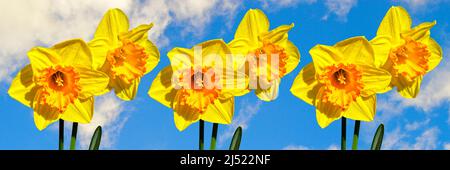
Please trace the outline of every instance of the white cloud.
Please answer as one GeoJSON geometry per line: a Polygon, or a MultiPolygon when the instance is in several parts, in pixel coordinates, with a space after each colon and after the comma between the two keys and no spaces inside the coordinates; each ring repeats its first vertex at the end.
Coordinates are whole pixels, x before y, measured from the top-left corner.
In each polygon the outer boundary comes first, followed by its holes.
{"type": "Polygon", "coordinates": [[[109,94],[96,98],[94,116],[92,120],[89,124],[79,124],[78,139],[81,149],[85,149],[89,146],[91,138],[97,126],[102,126],[102,135],[101,148],[106,149],[113,148],[117,138],[120,132],[124,125],[127,121],[127,116],[122,114],[125,110],[125,102],[117,98],[113,93],[109,93],[109,94]]]}
{"type": "Polygon", "coordinates": [[[438,136],[440,132],[439,128],[435,127],[433,127],[426,129],[418,136],[413,139],[412,139],[410,134],[406,133],[401,128],[397,127],[394,131],[387,133],[383,142],[382,148],[388,150],[429,150],[436,149],[439,143],[438,138],[438,136]],[[413,142],[408,142],[409,140],[413,140],[413,142]]]}
{"type": "Polygon", "coordinates": [[[221,146],[229,139],[233,136],[235,130],[240,126],[241,126],[243,130],[247,129],[249,126],[250,120],[259,112],[260,106],[261,106],[263,102],[259,100],[254,103],[248,102],[247,100],[243,100],[240,104],[239,106],[240,110],[238,112],[237,117],[234,118],[233,121],[218,139],[218,145],[221,146]]]}
{"type": "Polygon", "coordinates": [[[289,145],[285,147],[281,150],[309,150],[311,149],[305,146],[299,145],[289,145]]]}
{"type": "Polygon", "coordinates": [[[439,4],[445,2],[450,2],[447,0],[393,0],[394,2],[398,2],[406,5],[414,12],[425,12],[430,10],[430,8],[434,7],[439,4]]]}
{"type": "Polygon", "coordinates": [[[401,133],[400,128],[396,128],[396,129],[392,131],[385,134],[382,145],[382,149],[389,150],[395,149],[398,145],[403,145],[403,142],[402,142],[404,138],[408,137],[405,133],[401,133]]]}
{"type": "MultiPolygon", "coordinates": [[[[186,1],[166,0],[145,0],[141,1],[125,0],[100,0],[96,1],[86,0],[71,1],[69,0],[19,0],[15,1],[0,1],[0,11],[2,11],[2,15],[0,15],[0,37],[2,37],[0,52],[0,82],[10,82],[12,73],[16,71],[27,63],[26,52],[33,47],[39,45],[48,46],[67,39],[76,38],[90,39],[95,31],[97,25],[104,13],[110,8],[120,8],[128,14],[132,26],[153,22],[155,27],[149,32],[150,39],[156,42],[159,47],[168,45],[169,41],[165,35],[166,28],[172,23],[179,23],[183,25],[183,29],[188,32],[193,30],[197,33],[201,32],[206,25],[210,22],[212,17],[220,15],[229,15],[234,13],[238,6],[237,1],[231,0],[224,1],[212,0],[192,0],[186,1]]],[[[233,18],[227,18],[229,22],[233,18]]]]}
{"type": "Polygon", "coordinates": [[[190,26],[188,31],[193,33],[202,32],[203,28],[206,23],[210,22],[211,18],[218,15],[226,15],[228,18],[224,21],[229,21],[233,20],[234,13],[238,6],[241,2],[241,0],[226,0],[222,1],[216,0],[188,0],[178,1],[174,1],[169,1],[169,5],[170,7],[177,10],[172,10],[173,14],[177,21],[181,21],[182,23],[186,23],[190,26]]]}
{"type": "Polygon", "coordinates": [[[328,150],[340,150],[340,148],[335,144],[330,145],[327,149],[328,150]]]}
{"type": "MultiPolygon", "coordinates": [[[[324,14],[321,19],[324,20],[328,20],[328,18],[332,15],[336,15],[338,19],[342,21],[346,21],[347,20],[347,16],[351,9],[357,5],[357,0],[322,0],[323,3],[326,8],[325,16],[324,14]]],[[[278,10],[284,8],[295,7],[302,4],[310,5],[319,2],[318,0],[259,0],[260,3],[263,9],[268,10],[278,10]]]]}
{"type": "Polygon", "coordinates": [[[405,126],[405,130],[412,131],[413,131],[417,130],[426,126],[430,123],[431,119],[429,118],[428,118],[423,121],[413,121],[415,122],[407,123],[405,126]]]}
{"type": "Polygon", "coordinates": [[[37,1],[31,0],[19,0],[17,1],[0,1],[0,11],[2,11],[2,15],[0,15],[0,20],[2,23],[0,26],[0,37],[2,37],[2,41],[0,41],[0,58],[2,62],[0,64],[0,81],[10,80],[10,74],[26,63],[26,51],[34,46],[38,44],[52,44],[70,38],[88,38],[95,30],[95,26],[101,16],[105,10],[111,7],[128,7],[127,1],[114,0],[110,1],[109,0],[91,1],[87,0],[79,1],[68,1],[46,0],[37,1]]]}
{"type": "Polygon", "coordinates": [[[444,149],[446,150],[450,150],[450,143],[445,143],[443,146],[444,149]]]}
{"type": "Polygon", "coordinates": [[[421,135],[415,138],[415,143],[413,144],[409,147],[407,147],[408,149],[419,150],[429,150],[436,149],[438,140],[438,135],[440,131],[437,127],[433,127],[424,131],[421,135]]]}
{"type": "MultiPolygon", "coordinates": [[[[298,145],[289,145],[285,147],[281,150],[315,150],[314,148],[306,147],[308,146],[298,145]]],[[[341,149],[335,144],[333,144],[329,146],[325,149],[328,150],[337,150],[341,149]]]]}
{"type": "Polygon", "coordinates": [[[337,16],[340,19],[344,21],[346,21],[348,13],[350,12],[353,7],[357,5],[357,0],[325,0],[325,6],[326,6],[328,11],[327,14],[322,17],[323,20],[327,20],[331,14],[333,14],[337,16]]]}
{"type": "Polygon", "coordinates": [[[291,7],[295,6],[299,4],[312,4],[317,2],[317,0],[259,0],[259,1],[264,9],[277,9],[287,7],[291,7]]]}

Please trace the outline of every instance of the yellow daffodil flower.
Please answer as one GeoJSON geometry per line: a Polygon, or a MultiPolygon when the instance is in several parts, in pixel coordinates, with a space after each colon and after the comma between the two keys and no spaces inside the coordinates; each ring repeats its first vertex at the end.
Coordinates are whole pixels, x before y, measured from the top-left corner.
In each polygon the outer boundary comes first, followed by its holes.
{"type": "Polygon", "coordinates": [[[316,115],[317,121],[320,127],[325,128],[332,122],[342,117],[344,117],[356,120],[369,121],[373,120],[375,115],[376,99],[376,93],[381,91],[389,85],[392,76],[386,70],[376,67],[374,59],[374,53],[372,48],[368,41],[363,37],[355,37],[340,42],[333,46],[317,45],[310,50],[313,62],[304,67],[296,78],[290,90],[295,96],[316,107],[316,115]]]}
{"type": "Polygon", "coordinates": [[[50,48],[38,47],[31,49],[28,53],[30,64],[23,68],[14,79],[8,92],[10,96],[27,106],[33,108],[34,112],[34,119],[36,126],[39,130],[43,130],[50,124],[60,119],[66,120],[72,122],[87,123],[91,121],[93,114],[94,95],[99,95],[103,93],[108,84],[109,80],[108,76],[102,72],[93,69],[91,52],[85,42],[81,40],[75,39],[60,43],[50,48]]]}
{"type": "Polygon", "coordinates": [[[152,28],[153,24],[147,25],[141,25],[129,31],[129,24],[127,16],[119,9],[111,9],[106,13],[98,26],[93,39],[89,44],[93,54],[94,60],[94,67],[108,74],[110,78],[110,82],[106,91],[110,91],[113,87],[117,96],[124,100],[132,100],[135,96],[137,92],[139,83],[142,76],[148,73],[156,66],[159,61],[159,51],[148,39],[148,31],[152,28]]]}
{"type": "Polygon", "coordinates": [[[281,78],[283,77],[295,69],[299,62],[300,58],[300,54],[296,46],[292,42],[288,40],[288,32],[292,29],[294,25],[283,25],[271,30],[269,30],[270,25],[267,17],[261,10],[255,9],[250,9],[245,15],[238,27],[235,34],[234,40],[228,44],[234,55],[235,54],[240,54],[244,56],[247,56],[247,74],[249,74],[250,82],[257,82],[256,79],[258,79],[258,85],[250,88],[252,89],[256,88],[255,92],[259,99],[266,101],[273,101],[278,95],[278,90],[281,78]],[[271,57],[278,56],[278,64],[276,65],[271,63],[266,65],[261,65],[259,60],[262,60],[262,55],[266,55],[268,63],[271,61],[271,57]],[[262,88],[261,84],[266,84],[267,88],[262,88]],[[254,57],[248,58],[249,53],[254,57]],[[252,76],[252,74],[256,74],[256,76],[252,76]]]}
{"type": "Polygon", "coordinates": [[[201,119],[202,120],[214,123],[227,124],[231,123],[234,112],[234,96],[242,94],[246,89],[244,72],[239,73],[233,64],[226,64],[226,55],[231,53],[226,44],[221,40],[210,40],[197,45],[193,49],[177,48],[172,49],[168,54],[171,64],[160,72],[154,80],[148,92],[149,96],[166,106],[173,109],[174,113],[174,120],[177,130],[182,131],[191,124],[201,119]],[[209,62],[214,58],[207,58],[215,55],[221,62],[209,62]],[[195,51],[198,46],[202,52],[195,51]],[[235,85],[244,85],[240,89],[235,85]]]}
{"type": "Polygon", "coordinates": [[[395,86],[400,94],[401,95],[406,98],[415,98],[419,92],[422,79],[424,75],[435,68],[440,62],[442,58],[442,51],[440,46],[434,39],[430,37],[430,30],[436,23],[436,21],[422,23],[411,29],[412,22],[410,16],[404,8],[400,7],[391,7],[382,21],[377,32],[377,36],[371,41],[375,52],[375,61],[377,65],[381,66],[392,74],[392,80],[386,91],[390,90],[395,86]]]}

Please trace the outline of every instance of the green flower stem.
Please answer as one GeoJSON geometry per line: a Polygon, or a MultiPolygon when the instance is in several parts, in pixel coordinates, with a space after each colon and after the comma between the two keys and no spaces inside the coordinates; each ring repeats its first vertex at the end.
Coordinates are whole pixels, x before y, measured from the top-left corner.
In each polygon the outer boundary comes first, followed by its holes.
{"type": "Polygon", "coordinates": [[[204,150],[204,122],[203,120],[199,120],[199,150],[204,150]]]}
{"type": "Polygon", "coordinates": [[[346,150],[346,118],[342,117],[341,132],[341,150],[346,150]]]}
{"type": "Polygon", "coordinates": [[[215,150],[216,148],[216,143],[218,128],[218,123],[213,123],[212,135],[211,139],[210,150],[215,150]]]}
{"type": "Polygon", "coordinates": [[[77,122],[73,122],[72,130],[71,141],[70,146],[70,150],[75,150],[76,148],[76,140],[77,134],[78,124],[77,122]]]}
{"type": "Polygon", "coordinates": [[[357,150],[358,146],[359,133],[360,129],[360,123],[362,123],[358,120],[355,121],[354,133],[353,137],[352,150],[357,150]]]}
{"type": "Polygon", "coordinates": [[[59,122],[59,150],[64,150],[64,120],[60,119],[59,122]]]}

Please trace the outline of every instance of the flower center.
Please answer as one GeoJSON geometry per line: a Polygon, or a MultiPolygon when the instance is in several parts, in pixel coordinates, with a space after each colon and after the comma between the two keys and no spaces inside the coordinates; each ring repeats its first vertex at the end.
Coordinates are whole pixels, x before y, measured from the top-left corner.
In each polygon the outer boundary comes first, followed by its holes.
{"type": "Polygon", "coordinates": [[[58,71],[52,75],[52,82],[54,85],[55,83],[57,87],[64,87],[64,80],[63,78],[64,74],[62,72],[58,71]]]}
{"type": "Polygon", "coordinates": [[[323,99],[322,97],[322,102],[329,102],[336,106],[339,106],[342,110],[346,110],[353,101],[359,96],[361,91],[363,87],[361,80],[362,74],[356,65],[352,64],[345,65],[341,63],[341,64],[329,66],[325,68],[325,72],[321,75],[319,75],[319,82],[323,84],[325,89],[323,99]]]}
{"type": "Polygon", "coordinates": [[[122,40],[122,46],[119,47],[112,51],[108,52],[107,59],[111,67],[110,70],[111,77],[114,79],[119,78],[128,84],[132,82],[135,79],[143,76],[146,71],[145,67],[148,56],[145,52],[145,49],[139,45],[127,39],[122,40]]]}
{"type": "Polygon", "coordinates": [[[396,48],[391,50],[389,57],[393,64],[393,76],[397,76],[400,74],[406,78],[411,81],[417,77],[425,74],[428,69],[428,62],[431,55],[426,45],[415,41],[410,38],[406,38],[404,44],[396,48]]]}
{"type": "Polygon", "coordinates": [[[280,46],[274,44],[267,41],[264,41],[262,47],[255,50],[254,52],[256,61],[251,64],[250,67],[255,67],[257,68],[252,70],[258,71],[257,72],[259,76],[262,76],[267,77],[267,81],[268,79],[270,81],[278,78],[282,78],[286,73],[286,65],[287,55],[284,48],[280,46]]]}
{"type": "Polygon", "coordinates": [[[207,109],[207,107],[217,99],[221,90],[217,88],[213,83],[218,82],[218,78],[214,73],[208,72],[204,69],[195,71],[194,69],[189,69],[184,71],[179,77],[181,84],[182,88],[178,91],[176,96],[177,104],[173,109],[177,111],[183,110],[185,111],[190,110],[197,113],[203,114],[207,109]],[[186,82],[186,80],[190,80],[190,82],[186,82]]]}
{"type": "Polygon", "coordinates": [[[81,88],[78,82],[80,78],[78,73],[76,72],[74,68],[69,66],[65,67],[61,66],[54,67],[50,67],[43,70],[38,74],[37,79],[37,85],[43,88],[43,92],[42,93],[41,104],[47,104],[51,107],[56,108],[61,114],[65,111],[68,105],[74,103],[74,100],[77,98],[81,88]]]}

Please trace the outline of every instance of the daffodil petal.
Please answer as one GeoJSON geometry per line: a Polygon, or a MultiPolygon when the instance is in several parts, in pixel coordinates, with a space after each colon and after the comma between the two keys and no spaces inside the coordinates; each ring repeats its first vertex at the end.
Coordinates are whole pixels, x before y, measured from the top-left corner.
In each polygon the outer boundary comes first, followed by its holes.
{"type": "Polygon", "coordinates": [[[248,44],[248,40],[246,39],[233,39],[228,45],[229,48],[232,54],[233,69],[236,70],[242,69],[243,70],[247,69],[245,65],[246,65],[247,60],[247,56],[250,50],[248,44]]]}
{"type": "Polygon", "coordinates": [[[307,103],[311,105],[314,105],[316,96],[320,87],[318,82],[315,78],[315,72],[313,63],[309,63],[311,64],[306,65],[300,72],[295,79],[290,90],[293,95],[301,99],[307,103]]]}
{"type": "Polygon", "coordinates": [[[427,72],[428,72],[432,70],[436,67],[438,66],[442,59],[442,50],[439,44],[432,38],[429,39],[428,48],[431,53],[431,56],[430,56],[428,64],[428,68],[427,72]]]}
{"type": "Polygon", "coordinates": [[[259,46],[259,42],[258,38],[261,33],[268,32],[269,30],[270,25],[269,21],[267,17],[261,10],[257,9],[250,9],[245,15],[241,21],[236,31],[235,35],[235,39],[244,38],[249,40],[249,45],[252,47],[257,47],[259,46]]]}
{"type": "Polygon", "coordinates": [[[80,96],[78,96],[82,99],[83,99],[91,97],[95,95],[101,95],[108,91],[104,89],[108,89],[109,79],[108,75],[102,72],[82,67],[76,67],[80,77],[79,81],[79,85],[81,86],[80,96]]]}
{"type": "Polygon", "coordinates": [[[386,63],[392,46],[391,41],[391,37],[389,36],[377,36],[369,42],[371,43],[374,53],[374,63],[376,67],[381,67],[386,63]]]}
{"type": "Polygon", "coordinates": [[[38,88],[33,81],[33,74],[32,70],[31,65],[27,65],[21,70],[13,80],[10,87],[8,91],[8,94],[13,98],[25,105],[31,108],[31,104],[33,100],[38,89],[38,88]]]}
{"type": "Polygon", "coordinates": [[[192,115],[184,114],[179,114],[179,113],[174,111],[174,122],[176,127],[179,131],[183,131],[184,130],[193,123],[199,120],[199,118],[198,114],[190,114],[192,115]]]}
{"type": "Polygon", "coordinates": [[[361,95],[366,96],[370,96],[376,93],[379,93],[384,92],[391,82],[391,74],[387,71],[383,69],[377,68],[373,66],[369,65],[358,65],[362,68],[362,73],[361,80],[364,85],[361,95]]]}
{"type": "Polygon", "coordinates": [[[234,99],[233,97],[228,99],[223,100],[217,99],[213,103],[209,105],[206,111],[201,115],[200,119],[207,121],[207,122],[225,124],[230,124],[232,121],[233,116],[234,112],[234,99]]]}
{"type": "Polygon", "coordinates": [[[350,104],[350,106],[347,111],[344,112],[343,116],[350,119],[356,120],[367,121],[371,121],[373,120],[375,116],[376,104],[376,95],[370,95],[372,96],[364,97],[357,97],[355,101],[350,104]]]}
{"type": "Polygon", "coordinates": [[[172,107],[172,104],[176,95],[176,90],[173,88],[172,83],[172,78],[173,72],[171,67],[169,66],[170,67],[165,67],[155,78],[153,81],[148,93],[149,96],[157,101],[170,108],[172,107]]]}
{"type": "Polygon", "coordinates": [[[251,49],[250,50],[249,40],[244,38],[240,38],[238,39],[234,39],[230,42],[228,43],[228,47],[229,47],[233,54],[234,55],[238,55],[245,56],[249,53],[251,49]]]}
{"type": "Polygon", "coordinates": [[[94,39],[100,38],[104,38],[108,40],[108,44],[111,46],[116,46],[119,42],[119,36],[120,34],[128,31],[129,27],[129,25],[128,18],[124,12],[119,9],[115,8],[116,9],[111,9],[107,11],[100,22],[94,35],[94,39]]]}
{"type": "Polygon", "coordinates": [[[101,69],[104,64],[105,64],[106,58],[107,55],[110,50],[114,49],[114,47],[109,45],[108,43],[108,39],[103,37],[99,37],[89,42],[88,45],[91,51],[92,55],[92,65],[93,69],[97,70],[101,69]]]}
{"type": "Polygon", "coordinates": [[[125,83],[124,81],[120,79],[116,79],[115,81],[116,87],[114,87],[115,93],[120,99],[127,101],[133,100],[135,97],[137,93],[139,84],[140,82],[140,78],[135,78],[137,79],[132,80],[130,84],[125,83]]]}
{"type": "MultiPolygon", "coordinates": [[[[321,128],[324,128],[334,121],[342,117],[343,113],[342,109],[339,107],[329,102],[322,102],[321,100],[317,100],[315,101],[316,109],[316,118],[318,123],[321,128]]],[[[316,97],[318,99],[322,99],[324,94],[323,95],[324,87],[323,87],[319,89],[319,90],[316,97]]]]}
{"type": "Polygon", "coordinates": [[[174,121],[176,126],[179,131],[183,131],[185,129],[194,122],[198,121],[200,119],[200,115],[197,110],[192,108],[187,105],[183,104],[179,104],[178,99],[182,96],[178,95],[177,95],[174,100],[173,104],[174,116],[174,121]]]}
{"type": "Polygon", "coordinates": [[[170,61],[171,66],[173,70],[178,70],[185,69],[189,68],[193,66],[193,58],[194,54],[193,50],[184,48],[180,48],[176,47],[178,48],[174,48],[170,51],[169,51],[167,55],[170,61]]]}
{"type": "Polygon", "coordinates": [[[373,64],[374,62],[374,54],[372,46],[370,44],[365,37],[361,36],[357,37],[353,37],[337,43],[333,46],[337,49],[343,54],[345,55],[345,59],[344,60],[349,63],[360,64],[358,63],[369,64],[373,64]]]}
{"type": "Polygon", "coordinates": [[[416,78],[411,82],[407,81],[403,76],[399,76],[396,82],[397,82],[397,90],[401,96],[405,97],[406,98],[415,98],[418,94],[420,90],[421,83],[423,78],[423,76],[420,76],[416,78]]]}
{"type": "MultiPolygon", "coordinates": [[[[199,45],[202,47],[202,67],[207,67],[219,69],[223,69],[225,64],[225,68],[226,66],[226,58],[225,58],[227,54],[231,54],[230,50],[223,40],[220,39],[214,40],[207,41],[199,45]]],[[[196,58],[193,59],[198,59],[198,57],[196,58]]],[[[194,64],[196,63],[194,60],[194,64]]]]}
{"type": "Polygon", "coordinates": [[[227,99],[236,96],[242,96],[250,92],[248,88],[249,80],[246,74],[241,70],[242,71],[237,71],[231,68],[227,68],[224,74],[224,77],[220,79],[221,81],[222,88],[221,89],[222,95],[218,97],[222,99],[227,99]]]}
{"type": "Polygon", "coordinates": [[[283,25],[276,28],[266,33],[262,33],[261,36],[262,41],[267,40],[272,43],[279,45],[283,47],[287,45],[286,44],[288,40],[288,33],[294,26],[294,24],[290,24],[292,25],[283,25]]]}
{"type": "Polygon", "coordinates": [[[291,41],[287,41],[286,48],[286,50],[285,48],[288,57],[286,61],[286,74],[290,73],[291,72],[296,68],[300,61],[300,54],[298,49],[291,41]]]}
{"type": "Polygon", "coordinates": [[[400,34],[404,37],[407,37],[419,42],[425,43],[426,45],[429,41],[430,37],[430,30],[436,23],[436,21],[432,22],[425,22],[402,34],[400,34]]]}
{"type": "Polygon", "coordinates": [[[94,97],[91,97],[81,100],[76,99],[73,104],[70,104],[65,112],[62,114],[61,119],[72,122],[84,123],[88,123],[92,120],[94,109],[94,97]]]}
{"type": "Polygon", "coordinates": [[[60,63],[61,61],[58,53],[48,48],[38,47],[31,49],[28,53],[28,55],[33,72],[38,72],[42,70],[60,63]]]}
{"type": "Polygon", "coordinates": [[[160,55],[159,51],[155,45],[151,42],[148,40],[143,41],[145,42],[140,43],[145,49],[146,53],[148,56],[148,57],[146,61],[146,66],[145,64],[146,72],[143,74],[146,74],[153,70],[159,62],[160,60],[160,55]]]}
{"type": "Polygon", "coordinates": [[[343,55],[340,51],[335,48],[330,46],[321,45],[317,45],[314,47],[309,51],[312,57],[312,59],[314,63],[316,74],[321,74],[324,72],[325,68],[332,65],[337,63],[338,61],[342,61],[343,59],[343,55]]]}
{"type": "Polygon", "coordinates": [[[280,79],[276,79],[274,80],[273,80],[268,88],[266,89],[257,88],[255,91],[255,93],[260,100],[267,101],[272,101],[276,99],[277,98],[279,93],[279,89],[280,79]]]}
{"type": "Polygon", "coordinates": [[[90,50],[86,43],[82,40],[80,39],[74,39],[66,41],[57,44],[52,47],[51,49],[58,53],[61,58],[62,63],[60,64],[65,65],[76,66],[80,66],[92,69],[92,55],[90,50]]]}
{"type": "Polygon", "coordinates": [[[393,41],[396,43],[401,41],[401,39],[400,34],[410,29],[412,24],[412,22],[411,18],[406,10],[402,7],[398,6],[394,6],[389,9],[382,21],[379,27],[377,32],[377,36],[380,35],[386,35],[391,36],[393,41]]]}
{"type": "Polygon", "coordinates": [[[143,24],[129,31],[121,33],[119,36],[119,38],[120,40],[127,39],[133,42],[139,43],[148,40],[148,32],[153,26],[152,22],[151,24],[143,24]]]}
{"type": "Polygon", "coordinates": [[[34,119],[35,124],[36,126],[40,131],[46,128],[47,126],[60,119],[61,115],[56,108],[50,106],[46,104],[41,103],[42,99],[43,99],[42,94],[42,90],[38,90],[33,101],[34,119]]]}

